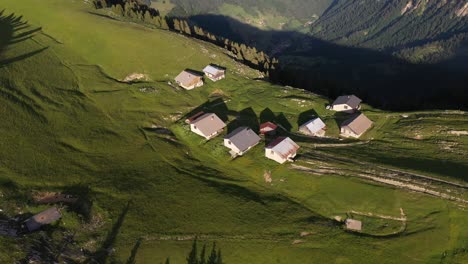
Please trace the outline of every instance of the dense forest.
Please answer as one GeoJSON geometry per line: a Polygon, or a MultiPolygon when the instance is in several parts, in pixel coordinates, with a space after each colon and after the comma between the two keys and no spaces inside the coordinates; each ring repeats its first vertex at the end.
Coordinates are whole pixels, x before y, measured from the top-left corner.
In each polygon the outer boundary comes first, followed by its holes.
{"type": "Polygon", "coordinates": [[[307,0],[226,0],[222,1],[218,0],[199,0],[195,1],[191,0],[171,0],[172,3],[176,4],[176,8],[172,14],[178,16],[186,16],[216,12],[223,4],[232,4],[243,8],[247,12],[255,16],[257,10],[260,10],[282,15],[296,18],[302,20],[308,20],[315,14],[320,15],[329,7],[333,0],[313,0],[315,1],[307,0]]]}

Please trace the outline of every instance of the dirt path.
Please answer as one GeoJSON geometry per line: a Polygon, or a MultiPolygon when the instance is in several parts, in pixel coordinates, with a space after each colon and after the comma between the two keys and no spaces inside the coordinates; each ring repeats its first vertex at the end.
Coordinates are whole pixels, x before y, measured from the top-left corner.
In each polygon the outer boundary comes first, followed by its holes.
{"type": "Polygon", "coordinates": [[[336,175],[357,177],[381,183],[408,190],[417,192],[424,193],[437,197],[452,201],[455,201],[464,204],[468,204],[468,200],[443,192],[426,183],[418,183],[413,181],[398,179],[393,179],[394,175],[389,175],[381,174],[376,176],[377,173],[370,174],[370,173],[364,171],[344,170],[346,169],[336,168],[322,167],[315,169],[300,165],[292,164],[292,168],[305,172],[314,174],[325,175],[336,175]]]}
{"type": "Polygon", "coordinates": [[[356,164],[361,165],[362,168],[372,169],[378,171],[383,172],[389,177],[394,177],[403,178],[424,180],[430,182],[443,184],[448,185],[455,187],[464,189],[468,189],[468,184],[459,183],[454,181],[450,181],[434,177],[420,174],[387,167],[382,166],[367,162],[363,162],[358,160],[346,157],[340,157],[334,156],[324,152],[318,152],[314,150],[315,154],[309,153],[304,154],[306,162],[310,161],[313,165],[315,160],[320,160],[327,162],[328,161],[337,161],[344,164],[356,164]]]}
{"type": "Polygon", "coordinates": [[[353,214],[365,216],[377,218],[393,220],[398,221],[407,221],[407,218],[405,214],[404,213],[402,208],[400,208],[401,216],[402,217],[395,217],[386,215],[376,214],[368,212],[362,212],[351,210],[352,211],[348,211],[353,214]]]}

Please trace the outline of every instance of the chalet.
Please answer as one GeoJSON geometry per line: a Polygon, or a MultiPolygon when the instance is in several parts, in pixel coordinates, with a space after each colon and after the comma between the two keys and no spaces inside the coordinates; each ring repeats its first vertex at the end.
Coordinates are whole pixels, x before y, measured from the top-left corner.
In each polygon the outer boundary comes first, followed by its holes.
{"type": "Polygon", "coordinates": [[[357,231],[361,231],[362,229],[362,223],[361,221],[348,218],[348,219],[345,220],[345,224],[347,229],[350,230],[357,231]]]}
{"type": "Polygon", "coordinates": [[[52,207],[33,216],[27,220],[25,221],[25,225],[28,231],[31,232],[35,231],[39,229],[44,225],[50,224],[60,219],[61,215],[59,211],[56,207],[52,207]]]}
{"type": "Polygon", "coordinates": [[[276,129],[279,127],[277,125],[271,122],[265,122],[260,125],[260,134],[263,135],[272,135],[276,133],[276,129]]]}
{"type": "Polygon", "coordinates": [[[268,145],[265,149],[265,156],[270,159],[274,160],[281,164],[285,163],[287,160],[292,162],[296,155],[298,150],[300,147],[292,140],[288,137],[279,137],[268,145]]]}
{"type": "Polygon", "coordinates": [[[342,96],[339,96],[330,106],[330,110],[336,111],[340,112],[353,113],[360,109],[362,100],[354,95],[346,95],[342,96]]]}
{"type": "Polygon", "coordinates": [[[260,142],[261,138],[251,129],[247,127],[239,127],[232,132],[227,135],[224,139],[224,146],[232,150],[230,152],[233,157],[240,156],[244,154],[249,150],[260,142]]]}
{"type": "Polygon", "coordinates": [[[212,113],[205,113],[190,122],[191,131],[207,139],[208,140],[216,136],[222,132],[226,125],[216,114],[212,113]]]}
{"type": "Polygon", "coordinates": [[[326,126],[324,122],[319,118],[315,118],[311,120],[300,126],[299,131],[304,134],[312,136],[321,137],[325,136],[326,128],[326,126]]]}
{"type": "Polygon", "coordinates": [[[353,116],[349,119],[345,121],[341,124],[341,136],[346,137],[350,137],[357,138],[361,137],[364,133],[372,127],[373,122],[364,115],[365,114],[360,113],[353,116]]]}
{"type": "Polygon", "coordinates": [[[211,80],[215,82],[225,78],[225,69],[212,65],[207,65],[203,70],[203,71],[207,77],[211,80]]]}
{"type": "Polygon", "coordinates": [[[191,90],[195,88],[203,86],[203,77],[193,72],[188,71],[184,69],[175,79],[176,83],[180,86],[187,90],[191,90]]]}

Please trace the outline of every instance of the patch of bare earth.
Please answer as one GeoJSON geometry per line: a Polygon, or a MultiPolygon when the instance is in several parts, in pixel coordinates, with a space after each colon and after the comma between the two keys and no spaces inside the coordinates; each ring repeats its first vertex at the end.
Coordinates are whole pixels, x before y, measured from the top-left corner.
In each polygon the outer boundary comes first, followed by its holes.
{"type": "Polygon", "coordinates": [[[147,74],[137,73],[133,73],[128,75],[121,81],[126,82],[143,81],[149,81],[151,80],[147,74]]]}
{"type": "Polygon", "coordinates": [[[468,135],[468,131],[457,131],[451,130],[453,131],[448,131],[449,134],[459,136],[466,136],[468,135]]]}

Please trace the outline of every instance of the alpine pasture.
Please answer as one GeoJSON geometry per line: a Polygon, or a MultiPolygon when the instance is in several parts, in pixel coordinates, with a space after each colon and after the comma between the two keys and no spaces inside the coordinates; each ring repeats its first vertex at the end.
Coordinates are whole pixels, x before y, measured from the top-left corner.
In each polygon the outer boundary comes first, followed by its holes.
{"type": "Polygon", "coordinates": [[[459,111],[443,111],[404,113],[385,112],[365,105],[363,111],[375,124],[360,140],[338,140],[339,124],[347,116],[324,109],[331,100],[294,88],[277,86],[257,79],[261,74],[235,61],[218,47],[171,32],[146,28],[141,25],[113,20],[96,13],[90,4],[74,0],[23,0],[19,1],[2,1],[0,17],[0,155],[0,210],[7,216],[38,212],[46,208],[31,202],[31,193],[37,191],[69,192],[80,196],[88,205],[82,210],[64,210],[63,219],[46,233],[36,233],[15,238],[0,236],[0,263],[10,263],[23,259],[42,236],[56,238],[58,232],[72,232],[77,245],[92,253],[113,249],[106,261],[125,263],[137,239],[143,240],[136,256],[137,263],[161,263],[169,256],[172,263],[183,263],[195,235],[202,242],[217,242],[226,263],[461,263],[468,261],[467,245],[468,241],[466,180],[468,137],[452,131],[468,131],[467,113],[459,111]],[[243,124],[258,130],[258,123],[272,120],[285,128],[280,133],[291,137],[302,146],[296,163],[280,165],[264,158],[264,141],[242,157],[232,160],[222,142],[223,134],[208,142],[190,131],[183,119],[199,110],[216,112],[228,125],[225,134],[243,124]],[[390,175],[392,170],[425,176],[465,186],[458,187],[438,181],[434,188],[465,201],[461,202],[374,181],[361,175],[390,175]],[[203,87],[188,91],[167,84],[183,69],[202,70],[209,62],[227,67],[227,79],[214,83],[208,80],[203,87]],[[405,228],[398,233],[401,222],[363,216],[363,233],[348,232],[333,218],[355,211],[400,217],[400,207],[406,216],[405,228]],[[327,123],[327,139],[307,138],[296,133],[299,125],[315,114],[327,123]],[[123,82],[124,77],[135,73],[145,74],[145,81],[123,82]],[[270,170],[273,183],[266,183],[263,174],[270,170]]]}

